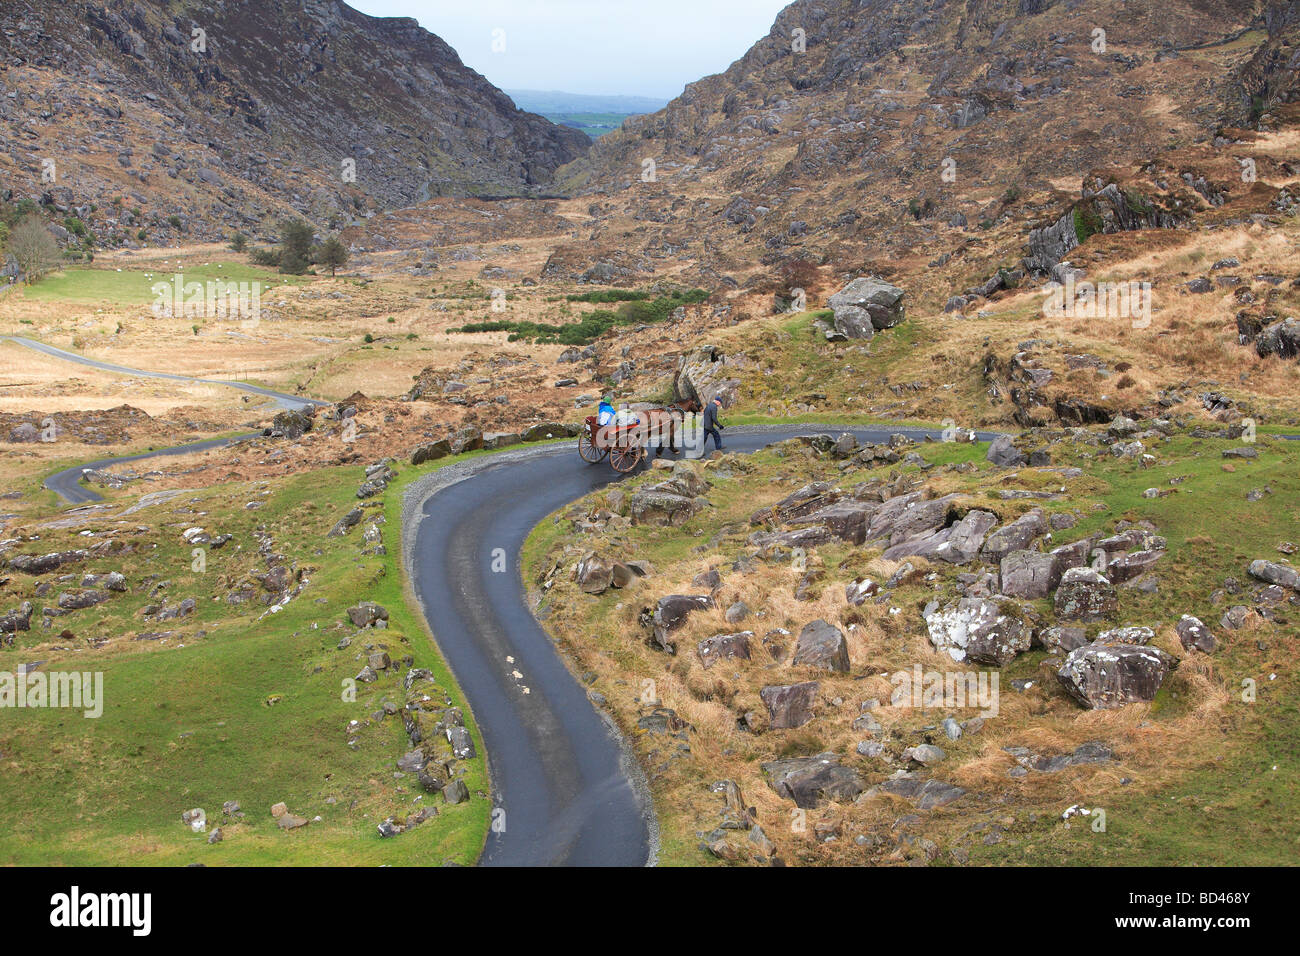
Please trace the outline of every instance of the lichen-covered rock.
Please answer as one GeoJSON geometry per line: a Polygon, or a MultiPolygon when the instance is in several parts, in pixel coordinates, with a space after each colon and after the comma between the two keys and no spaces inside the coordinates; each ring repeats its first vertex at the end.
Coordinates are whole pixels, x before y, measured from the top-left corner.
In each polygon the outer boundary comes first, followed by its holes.
{"type": "Polygon", "coordinates": [[[1091,568],[1074,568],[1064,572],[1055,597],[1055,610],[1058,618],[1068,621],[1085,622],[1100,620],[1115,613],[1118,608],[1117,593],[1110,581],[1091,568]]]}
{"type": "Polygon", "coordinates": [[[969,661],[1003,667],[1031,647],[1033,632],[1020,617],[1005,613],[1001,605],[995,601],[978,598],[963,598],[941,609],[933,606],[926,609],[925,620],[931,642],[937,650],[947,652],[955,662],[969,661]]]}
{"type": "Polygon", "coordinates": [[[1094,643],[1071,651],[1058,673],[1058,678],[1068,693],[1086,707],[1094,709],[1113,709],[1128,703],[1152,701],[1169,673],[1176,665],[1175,659],[1158,648],[1136,644],[1112,644],[1094,643]]]}

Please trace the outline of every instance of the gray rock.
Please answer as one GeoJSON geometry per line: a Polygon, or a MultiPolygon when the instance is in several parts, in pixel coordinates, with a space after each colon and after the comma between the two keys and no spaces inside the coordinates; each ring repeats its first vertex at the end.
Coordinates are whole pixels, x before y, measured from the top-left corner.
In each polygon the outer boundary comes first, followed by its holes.
{"type": "Polygon", "coordinates": [[[986,459],[999,467],[1021,467],[1028,463],[1028,456],[1015,447],[1010,435],[1000,435],[991,442],[986,459]]]}
{"type": "Polygon", "coordinates": [[[1026,550],[1017,550],[1007,554],[1001,561],[1001,575],[1002,591],[1007,596],[1031,600],[1047,597],[1060,582],[1061,572],[1056,555],[1026,550]]]}
{"type": "Polygon", "coordinates": [[[770,726],[774,729],[792,729],[804,725],[813,719],[812,707],[816,699],[819,688],[818,682],[806,682],[790,685],[775,685],[761,688],[760,696],[769,713],[770,726]]]}
{"type": "Polygon", "coordinates": [[[1068,621],[1084,622],[1100,620],[1116,612],[1118,605],[1117,592],[1109,580],[1090,568],[1073,568],[1064,572],[1055,597],[1055,610],[1058,618],[1068,621]]]}
{"type": "Polygon", "coordinates": [[[842,631],[823,620],[819,619],[810,623],[803,628],[797,640],[793,661],[794,665],[806,665],[843,673],[848,673],[850,666],[847,642],[842,631]]]}
{"type": "Polygon", "coordinates": [[[856,770],[840,765],[838,757],[830,753],[822,753],[814,756],[784,759],[761,764],[770,787],[780,796],[793,800],[799,808],[812,809],[830,802],[849,802],[864,791],[864,781],[856,770]]]}
{"type": "Polygon", "coordinates": [[[829,298],[828,303],[834,313],[835,329],[851,338],[870,338],[875,331],[895,327],[905,320],[904,290],[875,277],[862,277],[852,281],[843,289],[829,298]]]}
{"type": "Polygon", "coordinates": [[[1183,615],[1175,627],[1177,634],[1184,649],[1189,650],[1195,649],[1204,653],[1212,653],[1216,646],[1216,639],[1207,626],[1198,618],[1188,615],[1183,615]]]}
{"type": "Polygon", "coordinates": [[[754,636],[752,632],[746,631],[737,633],[716,635],[700,641],[697,647],[698,656],[704,668],[708,669],[721,660],[747,660],[751,658],[749,641],[754,636]]]}
{"type": "Polygon", "coordinates": [[[1152,701],[1169,672],[1176,666],[1176,661],[1160,649],[1142,645],[1093,643],[1072,651],[1058,673],[1058,678],[1068,693],[1086,707],[1094,709],[1113,709],[1128,703],[1152,701]]]}
{"type": "Polygon", "coordinates": [[[1005,614],[999,604],[991,600],[976,598],[963,598],[941,609],[927,609],[924,617],[931,642],[937,650],[947,652],[954,661],[961,662],[968,660],[1000,667],[1010,663],[1017,655],[1031,649],[1032,630],[1019,618],[1005,614]]]}

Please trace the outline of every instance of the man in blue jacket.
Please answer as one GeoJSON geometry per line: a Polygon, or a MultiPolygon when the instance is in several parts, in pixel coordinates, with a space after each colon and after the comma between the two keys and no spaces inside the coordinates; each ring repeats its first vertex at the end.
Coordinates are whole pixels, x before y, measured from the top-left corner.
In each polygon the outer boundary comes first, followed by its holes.
{"type": "Polygon", "coordinates": [[[703,414],[703,428],[705,433],[704,448],[707,448],[708,437],[713,436],[716,449],[720,451],[724,449],[719,429],[724,428],[717,420],[717,414],[722,405],[721,398],[716,398],[705,406],[703,414]]]}

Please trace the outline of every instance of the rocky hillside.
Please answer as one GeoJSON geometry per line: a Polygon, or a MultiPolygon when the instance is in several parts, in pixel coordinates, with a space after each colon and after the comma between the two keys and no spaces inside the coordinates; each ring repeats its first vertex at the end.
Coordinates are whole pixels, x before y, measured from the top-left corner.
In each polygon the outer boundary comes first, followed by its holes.
{"type": "Polygon", "coordinates": [[[409,18],[369,18],[337,0],[270,0],[258,4],[127,0],[80,4],[8,0],[0,10],[0,176],[9,198],[38,197],[81,216],[107,246],[137,241],[142,229],[153,243],[211,238],[258,227],[267,216],[295,209],[321,222],[339,226],[369,209],[401,207],[435,196],[544,195],[555,169],[587,149],[587,137],[515,108],[509,98],[463,64],[453,49],[409,18]]]}
{"type": "Polygon", "coordinates": [[[1262,0],[1144,2],[1039,0],[799,0],[780,13],[770,33],[725,72],[693,83],[663,111],[630,120],[561,173],[565,186],[601,197],[592,208],[608,217],[605,232],[593,237],[629,251],[690,250],[720,272],[728,268],[726,252],[761,255],[767,263],[798,256],[822,263],[867,255],[893,265],[901,252],[920,262],[997,241],[1001,224],[1014,223],[1019,240],[1040,216],[1055,217],[1090,171],[1195,148],[1248,159],[1239,132],[1274,130],[1290,124],[1300,89],[1300,3],[1262,0]],[[701,223],[711,227],[707,242],[694,241],[701,223]]]}

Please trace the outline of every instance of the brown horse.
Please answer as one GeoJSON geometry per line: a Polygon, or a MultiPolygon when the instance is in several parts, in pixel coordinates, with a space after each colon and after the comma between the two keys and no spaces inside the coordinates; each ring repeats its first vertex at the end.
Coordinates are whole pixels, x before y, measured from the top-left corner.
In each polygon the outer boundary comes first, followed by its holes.
{"type": "Polygon", "coordinates": [[[696,399],[685,399],[661,408],[652,409],[644,413],[645,423],[651,440],[659,439],[654,452],[657,459],[661,454],[666,443],[674,456],[680,453],[677,444],[678,429],[684,426],[685,415],[689,413],[699,413],[703,408],[696,399]]]}

